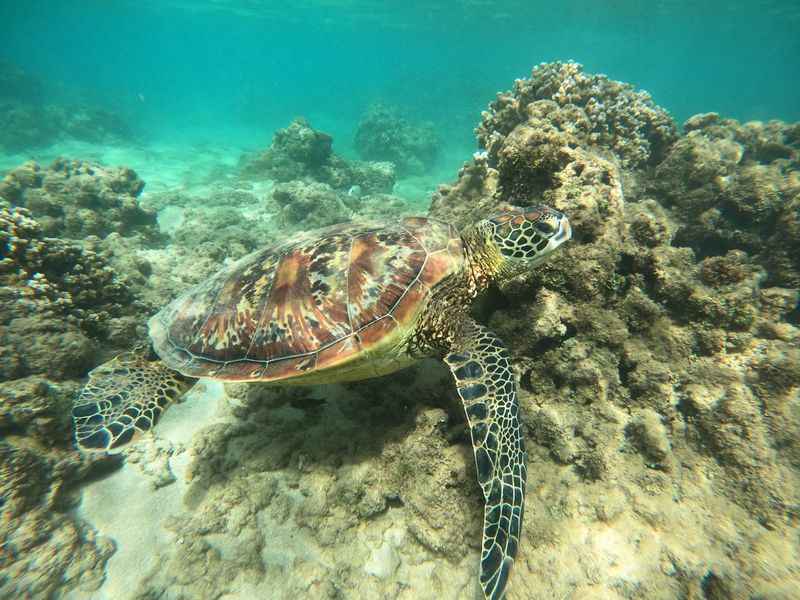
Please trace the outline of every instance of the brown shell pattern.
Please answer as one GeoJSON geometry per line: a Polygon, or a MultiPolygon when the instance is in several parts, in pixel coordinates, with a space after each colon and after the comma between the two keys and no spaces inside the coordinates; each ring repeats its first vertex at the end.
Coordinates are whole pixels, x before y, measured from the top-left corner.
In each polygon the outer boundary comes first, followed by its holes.
{"type": "Polygon", "coordinates": [[[397,327],[412,327],[431,287],[462,266],[462,244],[455,229],[446,223],[424,218],[409,218],[391,226],[347,224],[330,227],[300,239],[252,253],[180,296],[150,320],[150,333],[156,351],[166,364],[186,375],[231,380],[278,380],[317,369],[331,368],[344,363],[362,351],[372,348],[397,327]]]}

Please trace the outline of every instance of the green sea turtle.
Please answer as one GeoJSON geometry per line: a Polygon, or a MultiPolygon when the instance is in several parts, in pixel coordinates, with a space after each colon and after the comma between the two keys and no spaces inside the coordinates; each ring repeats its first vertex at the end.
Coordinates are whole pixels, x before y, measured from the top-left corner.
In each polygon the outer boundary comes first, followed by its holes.
{"type": "Polygon", "coordinates": [[[78,446],[88,450],[108,450],[120,447],[155,424],[161,412],[197,378],[206,377],[224,381],[310,384],[360,380],[398,371],[423,357],[438,356],[449,366],[468,418],[478,478],[486,502],[479,579],[486,599],[501,599],[518,549],[523,516],[526,464],[515,383],[507,351],[497,336],[468,317],[470,302],[492,282],[513,277],[541,262],[572,235],[566,216],[544,205],[525,208],[506,206],[459,233],[452,225],[430,218],[407,218],[388,225],[345,224],[326,228],[245,256],[171,302],[149,321],[151,349],[123,354],[92,371],[72,410],[78,446]]]}

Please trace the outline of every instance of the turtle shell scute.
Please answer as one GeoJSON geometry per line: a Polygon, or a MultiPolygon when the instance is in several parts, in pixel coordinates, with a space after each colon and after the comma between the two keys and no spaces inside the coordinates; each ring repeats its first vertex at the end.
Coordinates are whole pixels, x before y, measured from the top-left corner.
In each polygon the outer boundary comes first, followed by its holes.
{"type": "Polygon", "coordinates": [[[150,320],[150,332],[154,348],[168,366],[190,376],[234,380],[276,380],[342,364],[363,351],[378,346],[387,335],[414,327],[432,287],[462,267],[463,258],[461,242],[455,229],[446,223],[424,218],[410,218],[391,225],[351,224],[335,226],[250,254],[181,295],[150,320]]]}

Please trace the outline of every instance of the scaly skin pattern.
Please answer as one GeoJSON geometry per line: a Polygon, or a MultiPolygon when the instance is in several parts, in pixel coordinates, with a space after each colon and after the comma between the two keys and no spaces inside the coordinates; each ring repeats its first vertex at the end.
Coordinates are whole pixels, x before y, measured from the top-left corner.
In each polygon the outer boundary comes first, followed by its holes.
{"type": "Polygon", "coordinates": [[[493,282],[499,278],[504,260],[497,246],[490,241],[491,230],[487,227],[479,225],[465,229],[461,236],[464,260],[461,264],[461,268],[439,284],[432,292],[428,307],[421,312],[419,322],[409,340],[408,353],[416,357],[441,356],[452,347],[460,326],[467,319],[472,301],[493,282]]]}
{"type": "Polygon", "coordinates": [[[453,374],[469,425],[478,479],[484,494],[485,507],[479,582],[487,599],[496,600],[502,598],[518,551],[523,518],[527,460],[522,435],[516,384],[511,368],[509,355],[499,338],[489,330],[468,320],[461,327],[452,352],[443,359],[453,374]]]}

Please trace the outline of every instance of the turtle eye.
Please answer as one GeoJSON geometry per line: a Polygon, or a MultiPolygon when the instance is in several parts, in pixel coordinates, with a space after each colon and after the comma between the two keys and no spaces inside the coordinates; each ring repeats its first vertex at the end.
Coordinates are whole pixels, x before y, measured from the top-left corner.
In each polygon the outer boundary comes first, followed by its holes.
{"type": "Polygon", "coordinates": [[[535,228],[541,233],[548,236],[552,235],[555,231],[555,227],[548,221],[541,220],[535,223],[535,228]]]}

